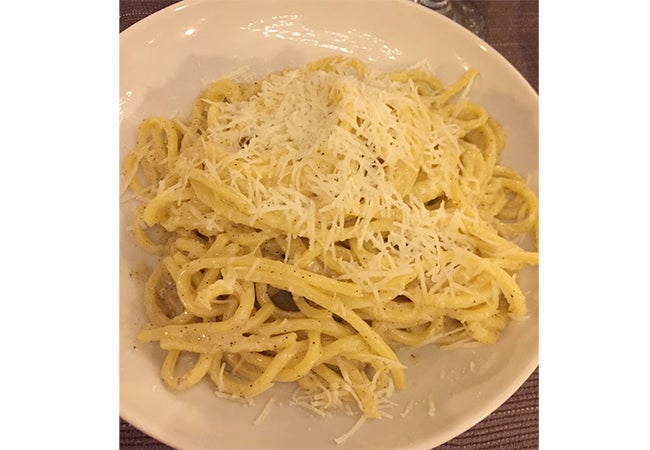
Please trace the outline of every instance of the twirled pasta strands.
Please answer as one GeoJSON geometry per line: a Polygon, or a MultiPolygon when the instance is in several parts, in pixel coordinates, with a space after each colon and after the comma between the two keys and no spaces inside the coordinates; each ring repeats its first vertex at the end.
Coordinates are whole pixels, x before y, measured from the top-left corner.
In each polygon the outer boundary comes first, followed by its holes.
{"type": "Polygon", "coordinates": [[[308,407],[327,410],[352,401],[369,417],[379,417],[393,388],[406,387],[404,366],[394,353],[399,346],[485,344],[494,343],[510,319],[526,315],[526,301],[515,272],[538,263],[537,248],[526,248],[515,239],[538,234],[537,197],[519,174],[497,162],[506,140],[504,130],[485,108],[468,100],[467,93],[478,72],[471,69],[448,87],[423,66],[397,73],[379,73],[353,58],[335,57],[315,61],[301,68],[272,73],[252,84],[223,79],[207,87],[195,104],[188,124],[153,116],[141,124],[135,150],[124,159],[124,181],[142,202],[132,230],[143,250],[161,256],[144,290],[144,304],[150,323],[138,336],[142,342],[156,342],[168,352],[162,367],[162,379],[172,390],[187,389],[207,376],[223,394],[252,398],[279,382],[297,382],[311,399],[308,407]],[[197,355],[191,368],[178,376],[178,359],[183,352],[197,355]]]}

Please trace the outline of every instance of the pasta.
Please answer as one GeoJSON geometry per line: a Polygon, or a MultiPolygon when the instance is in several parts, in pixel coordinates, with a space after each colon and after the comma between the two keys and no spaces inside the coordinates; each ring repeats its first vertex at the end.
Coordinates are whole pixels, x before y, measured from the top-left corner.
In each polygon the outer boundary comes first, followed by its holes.
{"type": "Polygon", "coordinates": [[[454,83],[446,86],[424,63],[400,72],[381,73],[350,57],[328,57],[297,68],[270,73],[254,83],[222,79],[208,86],[198,97],[188,121],[149,116],[139,125],[135,149],[123,160],[123,184],[141,201],[132,229],[138,245],[159,258],[144,287],[144,307],[150,323],[139,333],[139,341],[157,344],[167,352],[160,373],[165,384],[172,390],[188,389],[207,377],[221,394],[251,399],[280,382],[296,382],[299,387],[298,401],[321,413],[345,404],[356,405],[365,417],[382,418],[393,390],[406,388],[405,367],[395,354],[399,346],[493,344],[510,319],[526,317],[526,301],[516,276],[520,268],[537,265],[538,199],[521,175],[497,162],[506,140],[503,128],[481,106],[468,100],[467,94],[478,71],[470,70],[454,83]],[[182,355],[193,355],[191,367],[179,374],[178,362],[182,355]]]}

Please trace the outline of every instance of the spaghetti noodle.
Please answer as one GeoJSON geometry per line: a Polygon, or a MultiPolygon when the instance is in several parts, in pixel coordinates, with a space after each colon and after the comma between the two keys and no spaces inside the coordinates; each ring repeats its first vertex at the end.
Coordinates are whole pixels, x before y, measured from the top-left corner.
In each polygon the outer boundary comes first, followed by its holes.
{"type": "Polygon", "coordinates": [[[493,344],[510,319],[526,315],[526,301],[515,275],[524,266],[538,264],[538,253],[517,242],[525,235],[537,236],[537,197],[518,173],[497,163],[505,142],[504,130],[482,107],[469,101],[466,95],[477,72],[470,70],[448,87],[422,65],[401,72],[381,73],[352,58],[330,57],[297,68],[271,73],[252,84],[225,79],[212,83],[200,95],[187,122],[157,117],[146,118],[139,127],[136,148],[124,159],[124,183],[142,201],[132,228],[139,246],[160,258],[144,288],[144,305],[150,324],[138,334],[142,342],[157,342],[167,353],[160,370],[165,384],[172,390],[188,389],[207,376],[222,394],[252,399],[278,382],[297,382],[312,409],[328,410],[346,403],[356,404],[366,417],[378,418],[392,391],[406,387],[404,367],[394,352],[398,346],[493,344]],[[185,352],[196,356],[192,368],[178,376],[177,359],[185,352]]]}

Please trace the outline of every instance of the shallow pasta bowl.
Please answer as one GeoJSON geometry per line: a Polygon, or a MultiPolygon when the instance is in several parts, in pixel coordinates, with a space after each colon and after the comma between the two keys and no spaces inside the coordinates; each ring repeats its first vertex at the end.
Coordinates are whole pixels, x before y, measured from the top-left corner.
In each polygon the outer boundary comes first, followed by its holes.
{"type": "MultiPolygon", "coordinates": [[[[522,76],[496,51],[457,24],[408,1],[195,1],[179,2],[130,27],[120,36],[120,158],[134,146],[137,125],[148,115],[187,117],[198,92],[208,83],[246,67],[261,76],[270,71],[299,66],[320,57],[335,54],[351,55],[382,70],[400,69],[426,59],[442,79],[451,82],[471,66],[481,71],[469,96],[504,125],[508,141],[501,160],[535,182],[538,168],[538,97],[522,76]]],[[[139,344],[135,336],[146,322],[140,298],[142,265],[147,262],[128,232],[133,210],[124,202],[121,213],[120,360],[120,414],[125,420],[161,441],[178,448],[268,448],[303,449],[352,448],[359,449],[432,448],[467,430],[507,400],[538,366],[538,278],[535,269],[522,273],[520,278],[528,303],[528,319],[510,323],[497,343],[491,346],[443,351],[433,346],[404,350],[397,354],[406,366],[407,388],[390,398],[397,403],[392,419],[370,420],[341,445],[333,440],[351,429],[358,418],[341,414],[323,418],[281,400],[291,395],[295,387],[278,385],[249,405],[217,397],[207,381],[182,394],[167,391],[160,381],[160,366],[164,353],[154,344],[139,344]],[[257,420],[271,397],[278,399],[262,422],[257,420]]]]}

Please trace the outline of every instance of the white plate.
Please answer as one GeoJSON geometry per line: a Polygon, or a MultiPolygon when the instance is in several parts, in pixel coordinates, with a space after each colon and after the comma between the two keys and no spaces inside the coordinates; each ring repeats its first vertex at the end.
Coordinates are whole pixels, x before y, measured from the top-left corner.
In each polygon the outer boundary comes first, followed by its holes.
{"type": "MultiPolygon", "coordinates": [[[[451,82],[469,65],[482,72],[470,95],[502,123],[509,135],[503,161],[536,181],[538,164],[538,96],[521,75],[496,51],[469,32],[432,11],[406,0],[378,1],[217,1],[197,0],[175,4],[126,29],[120,36],[120,158],[134,145],[136,128],[142,119],[153,114],[187,116],[195,97],[205,84],[247,65],[258,74],[304,63],[332,53],[347,53],[385,69],[403,67],[427,58],[440,76],[451,82]]],[[[143,259],[126,228],[130,223],[129,205],[124,204],[121,216],[120,388],[120,416],[162,442],[178,448],[317,449],[339,448],[370,449],[431,449],[469,429],[507,400],[524,382],[538,365],[538,271],[531,270],[522,278],[528,297],[530,319],[509,324],[497,345],[475,349],[441,351],[433,347],[398,354],[407,367],[408,388],[391,398],[399,404],[392,412],[395,419],[371,420],[341,446],[333,441],[352,427],[358,418],[343,415],[322,419],[298,407],[278,404],[294,388],[277,386],[249,407],[215,397],[208,381],[185,393],[169,393],[158,378],[163,354],[155,344],[138,344],[134,337],[145,321],[138,292],[139,283],[128,275],[143,259]],[[277,400],[269,416],[258,425],[252,424],[272,394],[277,400]],[[429,398],[435,402],[435,415],[428,415],[429,398]],[[405,417],[400,416],[412,399],[416,402],[405,417]]]]}

